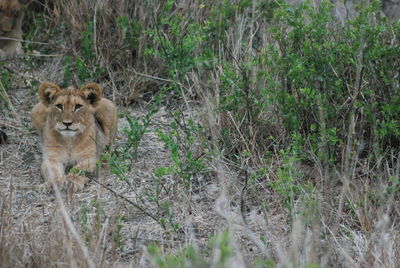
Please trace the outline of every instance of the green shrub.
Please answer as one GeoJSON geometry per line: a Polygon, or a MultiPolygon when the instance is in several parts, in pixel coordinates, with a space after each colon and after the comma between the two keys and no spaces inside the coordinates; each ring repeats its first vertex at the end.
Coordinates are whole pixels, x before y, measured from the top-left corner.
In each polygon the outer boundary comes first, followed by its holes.
{"type": "MultiPolygon", "coordinates": [[[[289,132],[298,132],[304,139],[304,147],[318,155],[324,161],[328,161],[332,165],[341,162],[341,153],[347,144],[346,139],[348,135],[353,135],[355,139],[368,145],[376,143],[383,152],[387,146],[395,146],[399,141],[399,123],[398,118],[399,88],[393,80],[400,64],[393,55],[400,52],[396,39],[399,35],[399,23],[390,23],[380,17],[378,2],[374,1],[368,6],[360,6],[357,17],[343,25],[334,17],[331,3],[324,1],[315,7],[305,1],[297,7],[282,4],[282,8],[278,9],[275,14],[276,24],[272,30],[276,44],[267,49],[264,57],[270,68],[266,76],[268,83],[265,95],[271,98],[279,107],[284,125],[289,132]],[[355,123],[354,131],[349,132],[348,125],[355,123]],[[349,116],[353,113],[354,117],[349,116]]],[[[364,148],[364,156],[372,152],[372,145],[364,148]]]]}

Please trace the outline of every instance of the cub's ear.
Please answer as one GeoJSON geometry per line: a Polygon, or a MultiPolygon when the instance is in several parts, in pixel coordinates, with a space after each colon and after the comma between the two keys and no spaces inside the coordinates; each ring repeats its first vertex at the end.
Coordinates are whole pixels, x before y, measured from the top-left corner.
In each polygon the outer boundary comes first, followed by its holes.
{"type": "Polygon", "coordinates": [[[82,86],[80,90],[85,98],[87,99],[90,104],[95,105],[96,105],[98,101],[102,98],[103,94],[103,90],[101,86],[96,83],[89,83],[83,86],[82,86]]]}
{"type": "Polygon", "coordinates": [[[59,86],[51,82],[46,82],[39,86],[39,97],[42,103],[46,105],[47,106],[54,101],[55,98],[57,94],[61,92],[62,90],[59,86]]]}

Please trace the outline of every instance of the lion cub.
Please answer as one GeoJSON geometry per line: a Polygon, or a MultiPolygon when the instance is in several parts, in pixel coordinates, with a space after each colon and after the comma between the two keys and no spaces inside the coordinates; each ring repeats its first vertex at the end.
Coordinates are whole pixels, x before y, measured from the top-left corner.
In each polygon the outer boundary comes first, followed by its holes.
{"type": "Polygon", "coordinates": [[[48,186],[55,182],[62,186],[67,182],[71,182],[73,186],[74,191],[83,189],[87,179],[82,173],[85,172],[94,172],[96,168],[96,164],[100,157],[106,146],[111,150],[117,129],[117,111],[115,105],[109,100],[103,97],[103,91],[100,85],[93,83],[89,83],[78,89],[71,87],[62,90],[58,85],[50,82],[45,82],[39,88],[39,94],[40,102],[33,107],[31,115],[33,124],[43,141],[43,161],[41,167],[41,172],[48,186]],[[65,176],[65,170],[71,167],[71,172],[65,176]]]}

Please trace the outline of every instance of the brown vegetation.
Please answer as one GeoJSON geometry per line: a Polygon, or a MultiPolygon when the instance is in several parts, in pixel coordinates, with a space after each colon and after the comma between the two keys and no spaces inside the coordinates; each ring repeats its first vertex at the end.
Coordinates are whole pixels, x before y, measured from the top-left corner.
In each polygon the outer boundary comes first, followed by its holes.
{"type": "Polygon", "coordinates": [[[0,98],[1,110],[0,123],[9,136],[8,142],[0,147],[0,258],[3,267],[398,267],[400,263],[399,195],[400,158],[399,154],[400,128],[398,124],[399,46],[400,27],[398,22],[389,22],[381,15],[379,3],[362,4],[351,20],[337,21],[329,3],[289,6],[280,1],[152,1],[55,0],[44,13],[27,13],[26,37],[25,58],[1,62],[0,98]],[[40,173],[40,147],[36,133],[32,130],[29,111],[37,101],[36,91],[40,84],[50,80],[67,87],[94,81],[102,86],[107,97],[117,103],[120,115],[118,136],[113,153],[102,156],[109,166],[95,174],[81,193],[63,192],[56,188],[52,194],[38,190],[33,186],[43,182],[40,173]]]}

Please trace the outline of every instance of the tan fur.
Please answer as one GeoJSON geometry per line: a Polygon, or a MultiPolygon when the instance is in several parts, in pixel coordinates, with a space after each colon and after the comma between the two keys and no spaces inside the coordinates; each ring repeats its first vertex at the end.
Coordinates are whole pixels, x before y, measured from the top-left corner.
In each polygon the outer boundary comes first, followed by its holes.
{"type": "Polygon", "coordinates": [[[40,102],[34,106],[31,113],[33,125],[43,140],[43,161],[41,167],[42,174],[48,184],[55,182],[63,185],[67,182],[72,182],[75,190],[83,188],[87,178],[77,171],[88,172],[94,172],[96,168],[96,163],[107,145],[111,150],[117,129],[117,113],[115,105],[109,100],[102,96],[102,89],[98,84],[92,83],[86,85],[79,89],[72,87],[62,89],[54,83],[46,82],[39,87],[39,92],[40,102]],[[65,169],[72,166],[71,173],[65,176],[65,169]]]}
{"type": "Polygon", "coordinates": [[[21,41],[22,37],[22,26],[24,15],[23,9],[28,6],[31,0],[0,0],[0,59],[8,58],[23,53],[21,41]]]}

